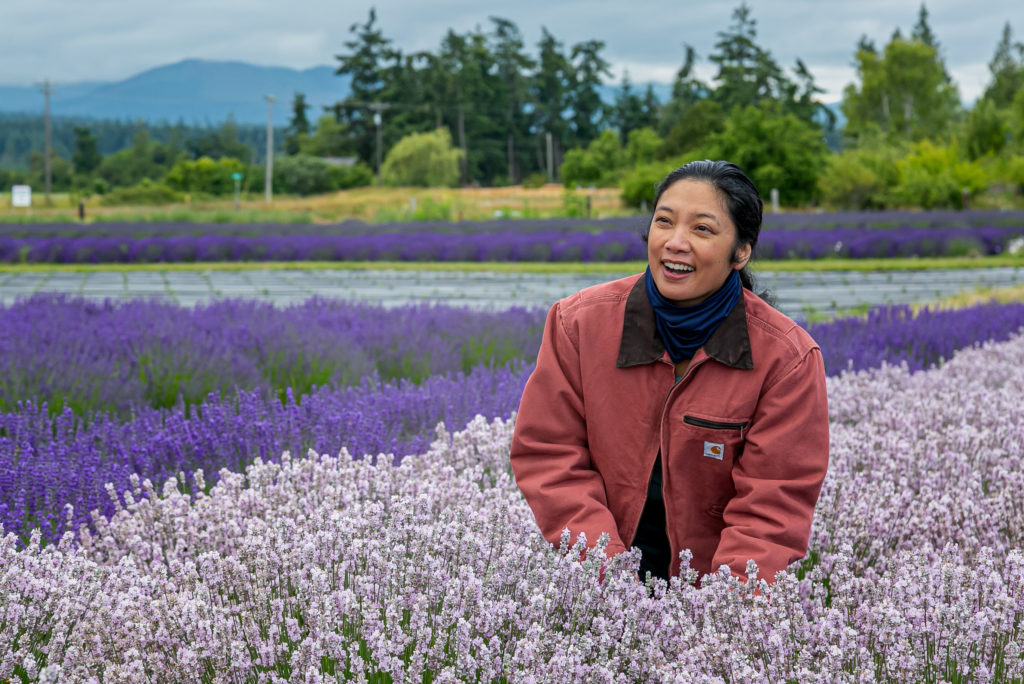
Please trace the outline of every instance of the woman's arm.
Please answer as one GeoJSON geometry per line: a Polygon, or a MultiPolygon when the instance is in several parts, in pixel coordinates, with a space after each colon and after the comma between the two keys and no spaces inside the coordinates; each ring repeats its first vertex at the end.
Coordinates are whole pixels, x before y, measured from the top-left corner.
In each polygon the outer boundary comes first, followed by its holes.
{"type": "Polygon", "coordinates": [[[626,550],[618,534],[616,523],[607,505],[604,482],[599,472],[592,468],[587,433],[579,360],[579,339],[565,322],[560,301],[549,311],[535,369],[527,382],[518,412],[511,448],[510,459],[516,482],[531,508],[544,537],[555,546],[559,543],[563,529],[569,528],[573,544],[580,532],[585,533],[588,547],[592,547],[603,532],[611,537],[605,552],[608,557],[626,550]]]}
{"type": "Polygon", "coordinates": [[[747,434],[743,452],[733,467],[732,476],[736,494],[724,509],[723,516],[726,525],[712,561],[712,570],[727,564],[735,575],[745,576],[747,559],[753,559],[759,567],[759,577],[773,582],[776,573],[806,555],[814,509],[828,465],[829,441],[828,411],[824,368],[820,350],[813,346],[769,387],[764,389],[747,434]]]}

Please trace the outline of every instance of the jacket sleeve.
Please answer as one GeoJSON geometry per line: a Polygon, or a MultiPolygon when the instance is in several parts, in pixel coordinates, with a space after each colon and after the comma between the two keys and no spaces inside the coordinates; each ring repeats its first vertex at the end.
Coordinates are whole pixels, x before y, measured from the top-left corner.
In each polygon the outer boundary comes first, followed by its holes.
{"type": "Polygon", "coordinates": [[[746,578],[746,562],[752,558],[757,564],[759,577],[771,582],[779,571],[806,555],[814,510],[828,466],[829,442],[828,411],[824,367],[820,350],[813,346],[771,385],[764,388],[748,430],[743,452],[733,467],[732,476],[736,494],[722,511],[725,525],[712,562],[712,571],[727,564],[734,574],[746,578]]]}
{"type": "Polygon", "coordinates": [[[605,552],[608,557],[626,551],[607,503],[604,481],[601,474],[592,468],[587,432],[580,369],[579,340],[567,330],[562,312],[563,302],[558,302],[549,311],[535,369],[526,384],[518,412],[511,446],[510,461],[516,482],[532,510],[543,535],[552,545],[558,545],[564,529],[569,528],[572,544],[581,532],[585,534],[588,547],[593,547],[603,532],[610,536],[605,552]]]}

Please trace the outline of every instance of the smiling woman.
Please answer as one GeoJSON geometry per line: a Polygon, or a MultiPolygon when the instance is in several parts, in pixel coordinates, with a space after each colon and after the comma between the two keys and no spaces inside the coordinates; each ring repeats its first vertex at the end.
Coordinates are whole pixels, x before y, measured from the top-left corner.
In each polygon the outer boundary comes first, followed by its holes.
{"type": "Polygon", "coordinates": [[[759,235],[763,204],[752,182],[736,165],[726,162],[698,161],[671,172],[659,186],[647,235],[648,267],[645,273],[588,288],[556,303],[549,312],[537,364],[522,396],[510,456],[513,471],[545,537],[556,545],[567,528],[573,542],[584,536],[590,548],[605,534],[609,557],[634,546],[641,550],[640,572],[667,579],[682,572],[681,555],[690,555],[690,567],[703,576],[725,565],[737,576],[750,578],[749,560],[766,580],[806,554],[813,512],[827,467],[829,439],[824,367],[819,347],[806,332],[754,293],[745,268],[759,235]]]}

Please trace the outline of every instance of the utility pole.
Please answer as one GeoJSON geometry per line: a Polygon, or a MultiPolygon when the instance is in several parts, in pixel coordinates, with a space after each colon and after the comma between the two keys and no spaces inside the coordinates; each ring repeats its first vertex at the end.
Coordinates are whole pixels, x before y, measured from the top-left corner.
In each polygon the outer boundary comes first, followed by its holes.
{"type": "Polygon", "coordinates": [[[381,178],[383,150],[382,127],[382,112],[387,109],[393,106],[391,103],[358,101],[345,101],[335,106],[340,107],[363,108],[373,111],[373,116],[372,120],[376,130],[376,148],[375,152],[376,160],[376,178],[379,186],[381,178]]]}
{"type": "Polygon", "coordinates": [[[553,155],[553,144],[552,135],[549,131],[545,133],[546,141],[547,173],[549,183],[554,182],[553,155]]]}
{"type": "Polygon", "coordinates": [[[367,103],[353,103],[353,104],[365,106],[373,112],[373,122],[376,128],[376,174],[377,184],[380,185],[381,181],[383,148],[382,129],[382,111],[392,106],[388,103],[376,102],[369,102],[367,103]]]}
{"type": "Polygon", "coordinates": [[[273,148],[274,150],[273,135],[273,104],[276,98],[272,95],[266,95],[265,98],[268,104],[267,135],[266,165],[265,168],[265,202],[270,204],[272,197],[273,148]]]}
{"type": "Polygon", "coordinates": [[[44,128],[45,132],[44,155],[45,200],[47,205],[51,205],[51,187],[52,183],[51,166],[52,147],[51,132],[50,97],[53,90],[52,86],[48,80],[44,80],[41,86],[41,89],[44,95],[44,128]]]}
{"type": "Polygon", "coordinates": [[[374,103],[373,107],[374,113],[373,120],[376,127],[376,172],[377,184],[381,185],[382,153],[382,113],[383,105],[380,103],[374,103]]]}

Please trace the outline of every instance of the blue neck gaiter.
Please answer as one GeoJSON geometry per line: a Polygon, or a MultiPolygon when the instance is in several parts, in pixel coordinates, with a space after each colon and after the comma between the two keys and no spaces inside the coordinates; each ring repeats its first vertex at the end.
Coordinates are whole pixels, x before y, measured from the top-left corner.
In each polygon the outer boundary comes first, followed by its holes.
{"type": "Polygon", "coordinates": [[[733,309],[742,293],[742,288],[739,272],[735,270],[728,276],[723,286],[702,302],[693,306],[679,306],[664,297],[657,289],[649,265],[645,274],[647,295],[654,311],[657,330],[670,357],[675,362],[692,358],[699,347],[704,344],[714,331],[733,309]]]}

